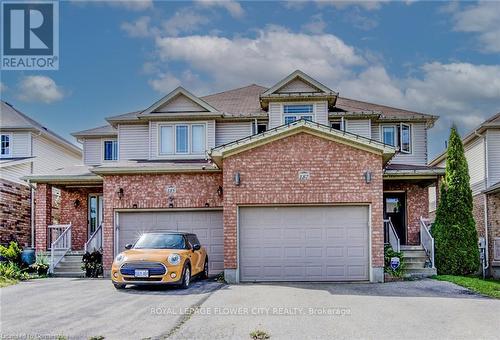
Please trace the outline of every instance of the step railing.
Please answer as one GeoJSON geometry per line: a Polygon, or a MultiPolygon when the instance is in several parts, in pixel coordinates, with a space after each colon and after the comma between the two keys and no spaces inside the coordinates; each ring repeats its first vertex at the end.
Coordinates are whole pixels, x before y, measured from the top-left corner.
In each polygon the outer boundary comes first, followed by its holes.
{"type": "Polygon", "coordinates": [[[57,265],[71,249],[71,224],[67,224],[63,225],[49,225],[48,227],[51,232],[55,230],[62,230],[59,235],[51,244],[51,250],[49,269],[49,273],[53,274],[54,269],[57,265]]]}
{"type": "Polygon", "coordinates": [[[434,243],[434,239],[430,232],[430,220],[424,217],[420,217],[420,238],[421,244],[425,251],[429,259],[431,268],[435,268],[434,256],[435,250],[434,243]]]}
{"type": "Polygon", "coordinates": [[[89,238],[84,247],[85,252],[91,252],[95,250],[101,251],[102,247],[102,224],[98,226],[98,228],[92,234],[89,238]]]}
{"type": "Polygon", "coordinates": [[[386,240],[391,246],[394,251],[399,252],[400,252],[400,240],[397,234],[390,218],[386,219],[384,219],[384,227],[385,233],[384,233],[386,240]]]}

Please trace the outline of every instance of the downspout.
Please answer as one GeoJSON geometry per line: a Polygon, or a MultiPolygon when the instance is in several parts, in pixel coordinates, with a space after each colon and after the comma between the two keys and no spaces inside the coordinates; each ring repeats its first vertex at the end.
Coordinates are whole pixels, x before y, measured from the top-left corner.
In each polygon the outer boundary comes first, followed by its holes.
{"type": "MultiPolygon", "coordinates": [[[[485,270],[489,268],[489,253],[488,230],[488,208],[487,206],[488,202],[488,198],[486,193],[483,194],[484,198],[484,219],[485,241],[485,260],[486,265],[482,267],[485,270]]],[[[485,187],[488,187],[488,164],[487,141],[487,137],[479,133],[475,129],[474,134],[483,139],[484,143],[484,153],[485,163],[484,161],[485,169],[485,187]]]]}
{"type": "Polygon", "coordinates": [[[35,248],[35,187],[31,184],[30,180],[28,180],[28,184],[30,188],[31,192],[30,203],[30,216],[31,236],[31,248],[35,248]]]}

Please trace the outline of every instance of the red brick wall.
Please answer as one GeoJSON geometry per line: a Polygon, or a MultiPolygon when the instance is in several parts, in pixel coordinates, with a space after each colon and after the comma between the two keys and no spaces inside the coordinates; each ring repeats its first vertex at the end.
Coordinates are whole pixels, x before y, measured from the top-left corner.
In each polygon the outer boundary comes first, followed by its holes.
{"type": "Polygon", "coordinates": [[[222,173],[206,172],[208,173],[195,173],[152,175],[127,175],[105,176],[103,181],[104,203],[103,246],[104,255],[103,262],[105,270],[110,269],[113,259],[114,237],[114,210],[120,208],[134,208],[134,204],[139,208],[168,208],[170,201],[166,191],[167,186],[176,185],[176,192],[173,196],[173,204],[175,208],[204,208],[207,202],[210,207],[222,207],[222,200],[217,194],[218,187],[222,185],[222,173]],[[123,188],[124,195],[122,199],[118,198],[117,192],[119,188],[123,188]]]}
{"type": "Polygon", "coordinates": [[[29,187],[24,185],[1,179],[0,180],[0,244],[6,244],[12,241],[17,241],[22,247],[27,246],[31,246],[31,191],[29,187]]]}
{"type": "Polygon", "coordinates": [[[487,196],[488,202],[488,221],[489,255],[490,261],[493,261],[494,251],[493,247],[495,238],[500,238],[500,193],[496,193],[494,194],[490,194],[487,196]]]}
{"type": "Polygon", "coordinates": [[[429,215],[429,209],[428,188],[420,186],[416,183],[401,181],[391,181],[384,181],[384,191],[403,191],[406,193],[407,203],[406,212],[407,210],[407,244],[412,245],[416,245],[420,244],[420,224],[419,220],[421,216],[427,218],[429,215]]]}
{"type": "Polygon", "coordinates": [[[88,195],[91,193],[102,193],[102,188],[92,188],[70,189],[66,188],[61,190],[60,220],[60,224],[72,224],[72,250],[83,250],[88,237],[88,195]],[[80,204],[76,209],[74,203],[76,200],[80,200],[80,204]]]}
{"type": "Polygon", "coordinates": [[[480,194],[473,196],[473,215],[476,225],[477,232],[479,237],[484,237],[485,235],[485,198],[484,194],[480,194]]]}
{"type": "Polygon", "coordinates": [[[382,171],[382,160],[380,156],[348,146],[304,133],[296,134],[227,158],[223,163],[224,193],[224,245],[225,261],[224,265],[226,269],[237,267],[237,206],[244,204],[259,204],[263,205],[280,204],[324,204],[347,203],[364,203],[371,204],[372,220],[372,267],[383,267],[382,171]],[[310,179],[304,182],[298,181],[298,173],[302,170],[310,171],[310,179]],[[372,171],[373,176],[371,184],[365,184],[364,173],[367,169],[372,171]],[[241,186],[235,186],[233,182],[234,172],[240,172],[241,186]]]}
{"type": "Polygon", "coordinates": [[[52,223],[52,218],[51,214],[52,208],[52,186],[45,184],[38,184],[36,188],[35,195],[35,202],[36,206],[35,213],[35,246],[37,251],[43,251],[47,249],[47,226],[52,223]]]}

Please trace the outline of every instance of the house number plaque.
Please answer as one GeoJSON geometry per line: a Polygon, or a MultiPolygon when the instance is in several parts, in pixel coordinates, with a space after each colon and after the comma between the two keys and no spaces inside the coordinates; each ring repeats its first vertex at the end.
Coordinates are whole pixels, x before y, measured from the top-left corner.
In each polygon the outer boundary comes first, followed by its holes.
{"type": "Polygon", "coordinates": [[[309,171],[299,171],[298,177],[300,181],[306,181],[310,179],[310,175],[309,171]]]}
{"type": "Polygon", "coordinates": [[[167,186],[166,190],[167,194],[172,195],[176,193],[176,186],[170,185],[172,186],[167,186]]]}

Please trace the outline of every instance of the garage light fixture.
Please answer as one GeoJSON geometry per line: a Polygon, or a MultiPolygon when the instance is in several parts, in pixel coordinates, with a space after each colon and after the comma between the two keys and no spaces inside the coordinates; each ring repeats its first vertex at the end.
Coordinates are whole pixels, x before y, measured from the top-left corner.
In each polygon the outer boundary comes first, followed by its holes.
{"type": "Polygon", "coordinates": [[[117,192],[118,198],[121,200],[123,198],[124,194],[124,190],[123,188],[119,188],[119,190],[117,192]]]}
{"type": "Polygon", "coordinates": [[[77,199],[73,202],[74,204],[74,208],[78,208],[79,207],[81,203],[79,199],[77,199]]]}
{"type": "Polygon", "coordinates": [[[240,176],[240,172],[236,172],[234,175],[233,181],[235,186],[239,186],[241,181],[240,176]]]}
{"type": "Polygon", "coordinates": [[[222,197],[223,193],[223,187],[221,186],[219,186],[217,190],[217,195],[220,197],[222,197]]]}
{"type": "Polygon", "coordinates": [[[365,181],[367,184],[371,183],[372,179],[372,172],[368,170],[369,171],[365,171],[364,174],[365,181]]]}

